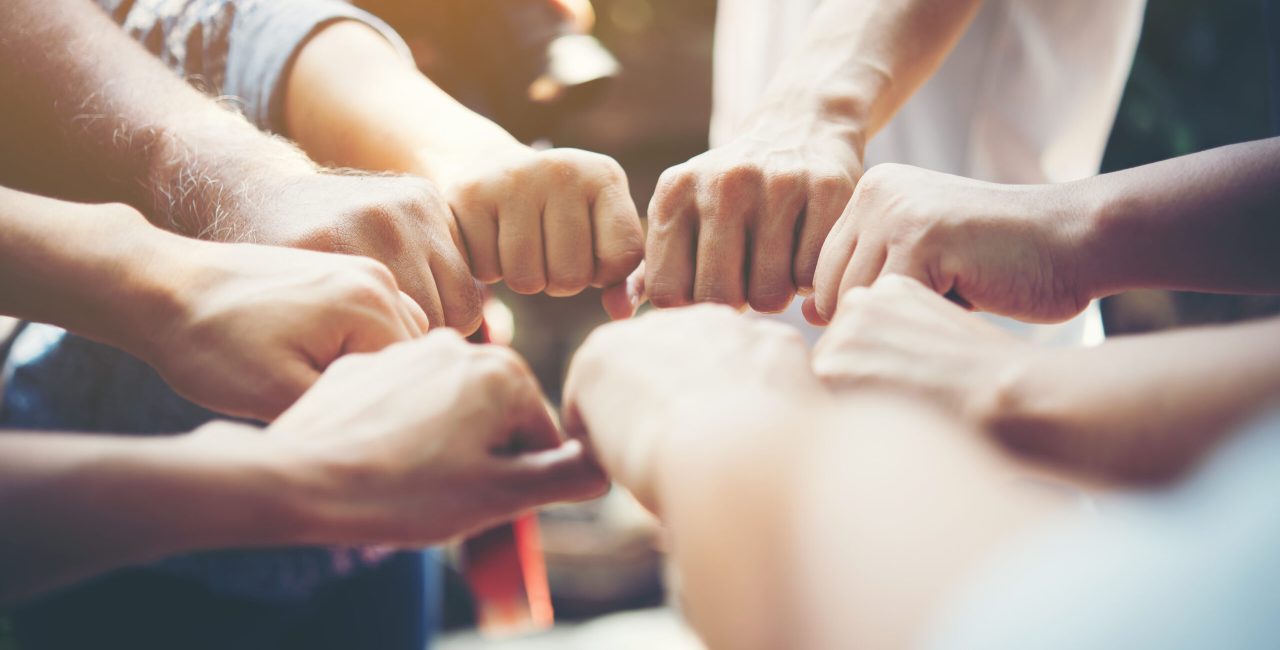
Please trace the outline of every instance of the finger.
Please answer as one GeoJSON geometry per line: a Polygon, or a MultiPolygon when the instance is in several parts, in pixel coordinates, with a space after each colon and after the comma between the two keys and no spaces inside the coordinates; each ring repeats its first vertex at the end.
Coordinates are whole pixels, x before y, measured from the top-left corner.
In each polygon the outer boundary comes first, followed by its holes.
{"type": "Polygon", "coordinates": [[[764,313],[775,313],[784,310],[791,302],[795,294],[792,253],[797,220],[804,196],[796,190],[769,197],[763,217],[757,221],[753,237],[748,286],[748,301],[754,310],[764,313]]]}
{"type": "Polygon", "coordinates": [[[291,406],[300,398],[319,380],[322,369],[315,368],[310,361],[302,358],[294,358],[273,368],[274,374],[268,387],[259,394],[260,398],[257,403],[240,412],[234,410],[222,410],[225,414],[237,417],[243,417],[270,423],[291,406]]]}
{"type": "Polygon", "coordinates": [[[500,281],[503,276],[499,253],[498,224],[496,215],[492,209],[478,202],[455,202],[452,206],[456,225],[468,255],[470,269],[472,274],[483,283],[491,284],[500,281]]]}
{"type": "Polygon", "coordinates": [[[606,185],[597,192],[592,209],[592,224],[594,235],[595,273],[592,284],[598,287],[607,287],[622,283],[637,268],[644,256],[644,237],[636,207],[624,177],[621,181],[606,185]]]}
{"type": "Polygon", "coordinates": [[[821,316],[816,305],[816,297],[812,296],[807,296],[802,303],[802,313],[807,322],[812,325],[821,327],[829,325],[829,321],[821,316]]]}
{"type": "Polygon", "coordinates": [[[880,275],[887,259],[887,248],[878,243],[862,242],[855,249],[852,257],[839,285],[839,293],[842,294],[854,288],[871,286],[880,275]]]}
{"type": "Polygon", "coordinates": [[[675,181],[661,181],[650,206],[648,237],[645,253],[646,261],[645,285],[650,299],[656,307],[665,308],[684,306],[692,303],[698,223],[696,207],[693,202],[693,184],[682,177],[675,181]]]}
{"type": "Polygon", "coordinates": [[[576,295],[588,286],[596,275],[592,237],[592,225],[587,195],[580,186],[572,185],[568,187],[553,188],[542,217],[547,271],[546,293],[551,296],[560,297],[576,295]]]}
{"type": "Polygon", "coordinates": [[[636,306],[632,301],[628,292],[629,281],[604,289],[601,295],[602,305],[610,320],[622,320],[630,318],[635,314],[636,306]]]}
{"type": "Polygon", "coordinates": [[[498,248],[503,277],[508,287],[517,293],[529,295],[541,292],[546,288],[546,273],[542,227],[543,205],[527,198],[513,197],[499,215],[498,248]]]}
{"type": "Polygon", "coordinates": [[[562,441],[560,430],[532,372],[524,361],[508,350],[494,347],[494,353],[501,355],[503,364],[511,364],[514,356],[516,376],[510,378],[506,385],[507,392],[501,406],[506,410],[507,438],[500,448],[510,452],[547,449],[558,446],[562,441]]]}
{"type": "Polygon", "coordinates": [[[430,322],[424,310],[407,294],[401,291],[398,294],[401,300],[402,316],[410,326],[410,333],[415,338],[419,337],[426,333],[430,328],[430,322]]]}
{"type": "Polygon", "coordinates": [[[842,177],[828,177],[813,181],[809,189],[807,203],[799,220],[798,227],[799,234],[794,256],[793,278],[798,291],[805,295],[814,290],[818,260],[826,242],[849,202],[853,191],[852,184],[842,177]]]}
{"type": "MultiPolygon", "coordinates": [[[[453,243],[438,243],[428,263],[431,273],[435,280],[437,293],[440,297],[443,316],[443,324],[469,335],[478,329],[483,318],[483,292],[481,286],[474,277],[461,252],[453,243]]],[[[430,321],[437,324],[442,321],[430,321]]]]}
{"type": "Polygon", "coordinates": [[[840,293],[840,283],[857,247],[858,241],[858,230],[851,214],[846,212],[837,223],[831,236],[824,244],[814,273],[814,292],[816,313],[822,320],[830,321],[835,311],[840,293]]]}
{"type": "Polygon", "coordinates": [[[447,324],[440,295],[430,264],[415,252],[406,254],[399,264],[393,267],[400,287],[407,294],[421,307],[431,325],[438,327],[447,324]]]}
{"type": "Polygon", "coordinates": [[[512,488],[513,492],[523,498],[525,507],[555,502],[584,500],[600,496],[607,490],[608,483],[603,471],[582,442],[576,439],[567,441],[554,448],[523,454],[511,459],[504,459],[503,472],[506,484],[512,488]]]}
{"type": "Polygon", "coordinates": [[[694,286],[694,302],[709,302],[723,304],[740,309],[746,302],[744,284],[746,272],[745,261],[747,245],[746,223],[749,217],[750,204],[746,197],[735,197],[734,199],[701,206],[703,215],[698,234],[697,256],[694,286]]]}

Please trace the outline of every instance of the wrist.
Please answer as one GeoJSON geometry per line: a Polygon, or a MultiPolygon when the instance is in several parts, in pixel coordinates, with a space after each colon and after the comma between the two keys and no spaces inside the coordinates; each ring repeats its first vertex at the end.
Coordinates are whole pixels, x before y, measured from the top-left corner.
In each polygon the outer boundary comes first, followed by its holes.
{"type": "Polygon", "coordinates": [[[1103,175],[1060,185],[1063,192],[1072,197],[1081,220],[1076,239],[1078,243],[1076,257],[1080,262],[1080,281],[1089,299],[1099,299],[1133,288],[1133,270],[1127,266],[1143,255],[1125,218],[1130,209],[1124,196],[1110,191],[1110,185],[1103,175]]]}
{"type": "Polygon", "coordinates": [[[309,511],[288,462],[288,455],[257,427],[228,421],[213,421],[186,435],[159,441],[168,444],[166,463],[181,468],[181,473],[197,487],[194,493],[207,502],[189,504],[202,520],[197,549],[254,546],[268,547],[306,543],[314,539],[309,511]]]}
{"type": "Polygon", "coordinates": [[[501,161],[531,155],[535,150],[516,139],[498,126],[490,123],[488,128],[482,125],[474,129],[474,135],[466,139],[466,146],[433,145],[420,147],[414,150],[413,161],[407,172],[423,176],[442,189],[448,188],[466,178],[477,167],[483,169],[496,167],[501,161]]]}

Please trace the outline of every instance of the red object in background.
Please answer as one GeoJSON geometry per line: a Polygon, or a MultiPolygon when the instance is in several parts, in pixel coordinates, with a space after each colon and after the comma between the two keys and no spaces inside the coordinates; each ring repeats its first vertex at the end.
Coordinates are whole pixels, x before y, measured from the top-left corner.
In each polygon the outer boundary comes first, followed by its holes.
{"type": "Polygon", "coordinates": [[[553,625],[554,618],[536,514],[531,513],[518,517],[514,522],[496,527],[469,539],[463,544],[463,571],[475,600],[479,631],[486,636],[507,636],[546,629],[553,625]]]}
{"type": "MultiPolygon", "coordinates": [[[[529,513],[518,517],[515,521],[495,527],[465,541],[462,548],[463,573],[474,598],[480,632],[487,636],[507,636],[546,629],[555,623],[536,513],[529,513]]],[[[470,340],[475,343],[486,343],[490,340],[487,324],[483,324],[470,340]]]]}

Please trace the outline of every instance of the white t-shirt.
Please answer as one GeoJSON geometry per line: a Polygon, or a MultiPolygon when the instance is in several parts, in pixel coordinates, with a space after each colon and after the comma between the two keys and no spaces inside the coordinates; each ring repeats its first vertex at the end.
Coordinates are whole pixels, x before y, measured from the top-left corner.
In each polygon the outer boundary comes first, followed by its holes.
{"type": "MultiPolygon", "coordinates": [[[[945,63],[868,145],[865,163],[899,162],[994,182],[1015,183],[1063,182],[1097,174],[1138,40],[1146,0],[987,0],[945,63]]],[[[802,40],[810,15],[820,0],[720,0],[717,19],[712,146],[726,142],[754,107],[783,59],[802,40]]],[[[1037,340],[1065,344],[1101,341],[1101,322],[1095,305],[1080,317],[1059,326],[1031,326],[1000,318],[999,323],[1037,340]]],[[[783,317],[791,323],[803,323],[796,305],[783,317]]],[[[805,335],[815,339],[817,332],[809,329],[805,335]]]]}

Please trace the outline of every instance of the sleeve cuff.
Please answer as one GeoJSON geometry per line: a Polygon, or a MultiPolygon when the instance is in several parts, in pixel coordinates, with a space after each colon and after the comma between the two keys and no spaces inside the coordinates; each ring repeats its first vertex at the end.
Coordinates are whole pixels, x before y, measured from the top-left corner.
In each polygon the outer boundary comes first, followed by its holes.
{"type": "Polygon", "coordinates": [[[375,16],[339,0],[320,2],[301,0],[273,0],[269,2],[250,3],[242,7],[231,32],[224,92],[243,101],[245,115],[260,128],[275,133],[284,133],[283,107],[285,83],[289,69],[295,57],[308,40],[326,26],[342,20],[352,20],[365,24],[382,34],[403,57],[412,62],[412,55],[407,44],[389,25],[375,16]]]}

